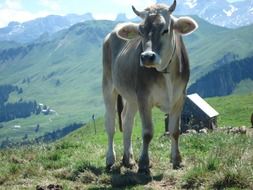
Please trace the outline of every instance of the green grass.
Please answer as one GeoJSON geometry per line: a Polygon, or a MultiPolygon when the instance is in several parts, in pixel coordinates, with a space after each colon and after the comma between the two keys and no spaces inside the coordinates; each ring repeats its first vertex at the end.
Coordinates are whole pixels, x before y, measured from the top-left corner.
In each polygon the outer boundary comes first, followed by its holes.
{"type": "Polygon", "coordinates": [[[238,84],[237,85],[234,91],[233,90],[233,94],[241,95],[242,94],[246,94],[252,92],[253,92],[253,80],[247,79],[242,81],[238,84]]]}
{"type": "Polygon", "coordinates": [[[239,126],[251,126],[251,122],[250,121],[251,115],[253,112],[253,93],[249,93],[251,94],[243,95],[235,95],[224,97],[208,98],[207,101],[210,104],[219,112],[218,122],[220,127],[227,126],[234,126],[232,127],[239,126]]]}
{"type": "MultiPolygon", "coordinates": [[[[103,125],[103,119],[96,120],[97,134],[95,134],[93,124],[91,123],[84,127],[77,130],[61,140],[51,144],[44,144],[33,146],[10,149],[0,151],[0,189],[35,189],[36,185],[45,186],[52,184],[57,184],[62,185],[64,189],[111,189],[116,188],[123,189],[253,189],[253,131],[249,129],[247,134],[227,134],[226,132],[218,131],[206,134],[199,134],[181,135],[180,140],[180,147],[183,159],[184,168],[177,170],[173,170],[169,159],[170,145],[170,139],[163,135],[164,130],[163,121],[164,115],[155,109],[153,113],[155,128],[155,134],[150,147],[150,155],[152,166],[151,170],[152,174],[151,177],[137,174],[135,169],[131,170],[120,167],[120,163],[123,151],[122,146],[122,133],[119,132],[118,127],[115,137],[115,147],[117,155],[116,163],[117,167],[113,173],[105,173],[105,154],[107,147],[107,137],[103,125]]],[[[235,113],[239,112],[238,101],[231,101],[238,99],[237,95],[229,97],[208,99],[211,104],[216,105],[222,116],[219,122],[226,123],[229,113],[221,110],[222,106],[221,102],[231,102],[229,109],[234,109],[235,113]]],[[[139,117],[136,117],[134,126],[133,137],[134,156],[137,162],[141,144],[141,130],[139,117]]],[[[253,94],[239,98],[244,104],[240,106],[244,108],[253,94]]],[[[233,125],[236,125],[236,121],[240,116],[234,115],[233,125]]]]}

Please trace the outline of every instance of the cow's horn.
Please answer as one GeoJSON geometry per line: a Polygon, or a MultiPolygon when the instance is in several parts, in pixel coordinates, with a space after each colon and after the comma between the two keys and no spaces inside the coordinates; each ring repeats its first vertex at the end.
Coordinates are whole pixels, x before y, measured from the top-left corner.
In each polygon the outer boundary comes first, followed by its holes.
{"type": "Polygon", "coordinates": [[[175,10],[177,2],[176,4],[176,0],[174,0],[173,4],[171,6],[170,5],[169,12],[173,12],[175,10]]]}
{"type": "Polygon", "coordinates": [[[145,19],[145,18],[147,14],[147,12],[145,11],[139,12],[141,11],[135,10],[137,9],[133,6],[132,5],[132,9],[135,14],[143,19],[145,19]]]}

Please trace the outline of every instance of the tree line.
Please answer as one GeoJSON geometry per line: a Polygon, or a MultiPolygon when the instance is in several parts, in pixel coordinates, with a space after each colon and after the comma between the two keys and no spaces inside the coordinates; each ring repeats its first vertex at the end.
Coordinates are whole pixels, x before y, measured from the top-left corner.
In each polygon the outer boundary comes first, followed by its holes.
{"type": "Polygon", "coordinates": [[[7,84],[8,85],[0,85],[0,122],[4,122],[12,120],[18,118],[25,118],[30,116],[33,114],[38,114],[41,112],[41,108],[40,107],[37,103],[36,101],[23,101],[23,99],[21,99],[17,102],[13,103],[8,103],[9,96],[11,92],[15,91],[19,94],[23,93],[23,89],[16,86],[7,84]]]}
{"type": "Polygon", "coordinates": [[[43,136],[38,137],[34,139],[29,139],[27,133],[22,139],[22,141],[17,142],[13,142],[10,138],[6,137],[6,139],[2,141],[0,145],[0,149],[15,147],[17,147],[27,145],[31,145],[43,143],[47,143],[52,142],[63,137],[72,132],[80,128],[86,124],[84,123],[73,123],[61,129],[53,130],[55,131],[45,133],[43,136]]]}
{"type": "Polygon", "coordinates": [[[29,102],[23,101],[25,102],[21,101],[23,102],[9,103],[2,105],[0,105],[0,122],[3,122],[13,120],[17,118],[25,118],[31,116],[32,114],[36,114],[37,115],[41,112],[41,108],[38,105],[36,101],[27,101],[29,102]]]}
{"type": "Polygon", "coordinates": [[[19,93],[22,93],[23,92],[22,88],[19,88],[16,86],[8,84],[4,85],[0,85],[0,105],[3,105],[7,100],[8,102],[9,94],[14,91],[15,91],[19,93]]]}
{"type": "Polygon", "coordinates": [[[204,76],[200,78],[188,88],[188,94],[194,93],[197,92],[200,96],[204,97],[225,96],[231,94],[239,83],[243,80],[248,79],[253,80],[253,68],[252,64],[253,60],[253,56],[240,60],[236,60],[223,65],[211,71],[204,76]]]}

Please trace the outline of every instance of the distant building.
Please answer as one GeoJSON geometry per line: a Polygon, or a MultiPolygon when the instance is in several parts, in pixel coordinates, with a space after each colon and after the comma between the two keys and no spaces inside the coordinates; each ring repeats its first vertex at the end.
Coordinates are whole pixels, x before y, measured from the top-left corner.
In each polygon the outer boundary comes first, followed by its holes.
{"type": "Polygon", "coordinates": [[[18,129],[22,127],[19,125],[14,125],[13,128],[18,129]]]}
{"type": "Polygon", "coordinates": [[[187,95],[187,96],[183,110],[181,117],[181,132],[184,132],[189,129],[194,129],[198,131],[199,130],[204,128],[213,129],[217,126],[217,117],[219,114],[216,110],[209,105],[205,100],[201,98],[198,94],[194,93],[195,94],[187,95]]]}

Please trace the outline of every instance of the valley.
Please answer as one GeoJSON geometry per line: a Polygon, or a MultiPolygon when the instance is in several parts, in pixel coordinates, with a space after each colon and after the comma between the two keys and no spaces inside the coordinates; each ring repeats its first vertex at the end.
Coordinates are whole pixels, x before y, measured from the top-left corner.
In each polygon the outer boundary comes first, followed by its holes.
{"type": "MultiPolygon", "coordinates": [[[[101,20],[99,21],[94,20],[80,23],[74,25],[69,28],[61,30],[49,36],[43,36],[28,44],[20,44],[16,42],[4,42],[7,46],[1,46],[0,51],[0,85],[14,85],[22,89],[23,93],[11,92],[7,101],[14,103],[22,99],[24,101],[35,101],[39,104],[45,105],[55,111],[47,115],[42,114],[34,115],[34,114],[27,118],[17,118],[11,121],[1,122],[2,127],[0,138],[0,142],[8,138],[13,141],[19,141],[26,137],[30,139],[37,138],[46,134],[46,133],[58,130],[75,123],[86,123],[90,121],[93,114],[97,117],[102,117],[104,109],[101,92],[101,78],[102,74],[101,53],[102,42],[106,34],[111,31],[118,22],[101,20]],[[34,130],[38,124],[40,128],[39,132],[35,133],[34,130]],[[14,128],[17,124],[21,128],[14,128]]],[[[197,92],[205,97],[227,95],[234,93],[240,94],[240,90],[247,94],[251,92],[250,88],[244,87],[252,83],[252,71],[245,75],[242,73],[252,70],[252,59],[250,58],[253,54],[253,37],[252,35],[253,25],[246,26],[236,29],[230,29],[210,24],[198,17],[194,16],[199,25],[199,29],[194,33],[188,36],[184,37],[190,58],[191,70],[191,79],[189,85],[189,92],[197,92]],[[237,80],[227,81],[226,77],[222,77],[222,83],[228,85],[233,84],[233,89],[227,90],[223,87],[221,92],[220,89],[219,81],[215,82],[217,73],[229,73],[232,69],[237,80]],[[242,75],[236,75],[237,68],[240,68],[242,75]],[[212,88],[205,90],[207,86],[212,86],[212,88]],[[229,65],[237,65],[235,68],[229,65]]]]}

